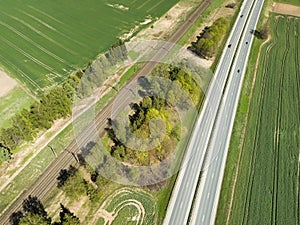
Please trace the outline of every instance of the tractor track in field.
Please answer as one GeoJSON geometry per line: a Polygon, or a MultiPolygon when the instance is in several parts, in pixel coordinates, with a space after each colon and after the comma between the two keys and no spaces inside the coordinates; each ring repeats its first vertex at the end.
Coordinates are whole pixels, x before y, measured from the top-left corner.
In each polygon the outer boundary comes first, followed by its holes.
{"type": "MultiPolygon", "coordinates": [[[[280,135],[281,125],[282,99],[282,95],[283,83],[285,75],[284,68],[286,64],[287,55],[288,55],[290,49],[289,36],[289,31],[290,27],[288,22],[287,26],[286,39],[286,47],[283,56],[283,60],[281,66],[281,72],[279,90],[279,98],[277,104],[275,128],[274,147],[274,164],[273,189],[272,210],[273,219],[272,224],[276,224],[277,219],[278,205],[278,179],[279,175],[280,149],[280,135]]],[[[278,29],[276,29],[276,35],[278,35],[278,29]]]]}
{"type": "MultiPolygon", "coordinates": [[[[29,37],[25,35],[24,34],[13,27],[7,24],[8,23],[1,22],[1,25],[5,26],[7,28],[13,32],[17,35],[30,43],[34,46],[39,49],[46,54],[59,61],[63,63],[68,63],[65,60],[48,50],[46,49],[42,46],[34,41],[29,37]]],[[[3,14],[5,14],[11,18],[17,20],[19,22],[23,21],[13,16],[9,15],[5,13],[3,14]]]]}
{"type": "Polygon", "coordinates": [[[272,18],[272,40],[264,46],[262,53],[257,60],[258,64],[258,75],[256,81],[253,97],[248,106],[248,110],[252,108],[252,112],[246,120],[246,140],[241,141],[240,145],[242,148],[239,157],[242,163],[238,163],[235,171],[241,170],[236,186],[236,193],[232,193],[231,197],[233,202],[232,209],[230,208],[227,215],[226,225],[233,223],[246,225],[251,224],[299,224],[300,200],[299,192],[300,184],[300,161],[299,146],[300,118],[299,114],[300,110],[300,98],[299,41],[299,20],[292,17],[274,15],[272,18]],[[241,188],[238,188],[240,182],[241,188]],[[252,123],[251,127],[248,123],[252,123]]]}

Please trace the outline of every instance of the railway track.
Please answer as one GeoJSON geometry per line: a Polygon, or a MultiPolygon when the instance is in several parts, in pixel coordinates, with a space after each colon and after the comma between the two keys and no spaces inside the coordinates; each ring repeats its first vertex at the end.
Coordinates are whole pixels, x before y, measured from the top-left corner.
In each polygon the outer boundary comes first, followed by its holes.
{"type": "MultiPolygon", "coordinates": [[[[86,127],[69,145],[46,169],[33,184],[20,194],[16,199],[2,214],[0,218],[0,224],[9,224],[9,218],[12,213],[21,209],[22,203],[29,195],[38,197],[39,199],[43,200],[46,196],[53,188],[57,183],[56,177],[57,178],[61,169],[66,169],[71,165],[77,163],[72,153],[76,154],[80,150],[77,143],[80,139],[81,144],[85,144],[89,143],[94,135],[94,123],[98,131],[104,129],[107,123],[107,119],[111,114],[112,106],[114,101],[114,97],[96,116],[94,121],[86,126],[86,127]]],[[[196,10],[192,12],[185,22],[178,28],[164,45],[163,47],[159,49],[149,61],[133,76],[128,81],[128,83],[138,79],[140,77],[149,74],[152,70],[169,52],[191,26],[198,18],[201,14],[210,4],[212,0],[204,0],[196,10]]]]}

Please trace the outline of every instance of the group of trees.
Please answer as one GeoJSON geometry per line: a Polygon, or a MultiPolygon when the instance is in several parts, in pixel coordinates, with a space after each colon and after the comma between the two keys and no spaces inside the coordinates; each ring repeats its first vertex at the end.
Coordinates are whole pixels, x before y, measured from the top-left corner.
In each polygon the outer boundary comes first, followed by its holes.
{"type": "Polygon", "coordinates": [[[33,196],[34,197],[30,196],[22,202],[22,210],[13,213],[10,217],[10,223],[13,225],[68,225],[80,225],[80,221],[78,217],[77,217],[67,208],[63,205],[61,203],[61,209],[59,218],[61,219],[57,222],[51,223],[51,219],[48,215],[43,205],[39,199],[37,197],[33,196]]]}
{"type": "Polygon", "coordinates": [[[67,169],[62,169],[57,179],[58,180],[57,187],[61,189],[66,195],[68,197],[73,200],[78,199],[83,196],[88,196],[91,201],[94,202],[99,198],[104,187],[109,181],[103,177],[99,176],[98,172],[94,170],[86,164],[81,164],[81,170],[86,172],[84,174],[90,175],[90,179],[86,180],[82,175],[78,168],[71,166],[67,169]]]}
{"type": "Polygon", "coordinates": [[[105,54],[100,56],[94,61],[89,63],[87,68],[84,72],[84,77],[83,75],[77,90],[77,94],[80,98],[88,96],[93,92],[94,88],[101,86],[106,79],[112,74],[111,68],[119,62],[127,59],[127,50],[123,42],[120,40],[112,46],[105,54]]]}
{"type": "Polygon", "coordinates": [[[40,100],[33,103],[29,109],[23,109],[22,111],[11,118],[10,127],[0,130],[0,163],[3,161],[9,161],[11,157],[11,150],[13,150],[24,142],[33,141],[39,132],[49,129],[55,120],[69,116],[71,112],[72,103],[74,98],[74,93],[76,93],[77,97],[82,98],[90,94],[93,90],[93,88],[101,86],[106,78],[109,76],[110,68],[118,62],[127,58],[127,51],[123,42],[119,41],[110,50],[93,62],[90,63],[85,70],[78,70],[75,75],[71,75],[60,85],[49,90],[50,91],[41,96],[40,100]]]}
{"type": "Polygon", "coordinates": [[[222,17],[218,19],[209,27],[206,27],[202,32],[198,38],[197,36],[197,41],[192,43],[192,45],[188,48],[193,52],[201,57],[205,58],[209,58],[213,57],[215,53],[216,53],[221,41],[229,26],[229,21],[222,17]]]}
{"type": "Polygon", "coordinates": [[[111,155],[119,160],[136,165],[147,165],[161,161],[167,157],[174,149],[180,137],[181,127],[180,120],[174,107],[178,107],[182,110],[188,110],[193,104],[197,105],[200,100],[201,90],[189,73],[175,66],[159,65],[153,72],[151,77],[143,77],[139,79],[139,83],[142,87],[138,94],[143,98],[139,103],[132,103],[131,107],[132,111],[128,117],[129,122],[127,123],[122,119],[117,118],[109,121],[109,126],[106,130],[113,143],[110,150],[111,155]],[[137,146],[141,149],[147,150],[151,146],[156,146],[149,151],[137,151],[130,146],[137,146]],[[162,133],[160,132],[165,129],[167,131],[162,140],[160,136],[162,133]],[[151,123],[151,132],[149,122],[154,119],[155,123],[151,123]],[[165,79],[156,79],[156,77],[167,78],[165,79]]]}
{"type": "Polygon", "coordinates": [[[60,118],[67,117],[71,112],[71,108],[73,96],[77,85],[79,83],[81,74],[77,73],[71,76],[61,85],[57,87],[53,88],[47,93],[43,95],[39,101],[32,104],[29,109],[23,109],[22,111],[11,118],[11,126],[7,128],[0,130],[0,145],[4,147],[5,149],[12,150],[24,142],[32,141],[37,135],[41,131],[49,129],[52,125],[55,120],[60,118]]]}

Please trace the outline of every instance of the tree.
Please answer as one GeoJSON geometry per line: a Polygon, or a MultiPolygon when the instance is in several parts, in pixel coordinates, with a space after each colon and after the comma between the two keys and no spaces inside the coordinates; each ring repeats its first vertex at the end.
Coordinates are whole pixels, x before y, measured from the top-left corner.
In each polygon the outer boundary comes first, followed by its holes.
{"type": "Polygon", "coordinates": [[[29,195],[28,198],[23,201],[22,206],[25,213],[28,214],[30,214],[28,213],[40,215],[44,218],[47,218],[47,212],[45,210],[43,205],[37,197],[29,195]]]}
{"type": "Polygon", "coordinates": [[[51,220],[49,219],[44,218],[42,215],[31,213],[27,213],[26,216],[22,217],[19,222],[19,225],[49,225],[51,224],[51,220]]]}
{"type": "Polygon", "coordinates": [[[58,182],[57,186],[59,187],[57,188],[61,188],[65,183],[68,179],[69,177],[74,176],[77,171],[77,169],[73,166],[71,164],[68,170],[64,169],[61,169],[61,170],[58,177],[57,178],[58,182]]]}
{"type": "Polygon", "coordinates": [[[18,211],[13,213],[12,214],[10,217],[10,221],[11,225],[18,225],[22,217],[23,219],[24,215],[22,211],[18,211]]]}
{"type": "Polygon", "coordinates": [[[229,22],[227,19],[221,17],[221,18],[217,19],[211,26],[203,30],[196,42],[193,42],[192,45],[189,49],[190,49],[198,55],[205,58],[210,58],[215,54],[223,35],[226,31],[229,26],[229,22]]]}
{"type": "Polygon", "coordinates": [[[69,198],[73,199],[77,199],[84,195],[86,195],[87,191],[86,185],[87,185],[85,180],[82,178],[78,172],[76,172],[74,176],[73,176],[68,179],[67,180],[62,187],[62,189],[69,198]]]}
{"type": "Polygon", "coordinates": [[[270,27],[269,26],[265,24],[266,25],[263,25],[259,31],[259,38],[263,39],[267,39],[269,35],[270,31],[270,27]]]}
{"type": "Polygon", "coordinates": [[[125,151],[125,147],[122,145],[118,146],[115,146],[114,150],[113,151],[113,155],[116,159],[120,160],[125,157],[126,152],[125,151]]]}
{"type": "Polygon", "coordinates": [[[80,225],[80,221],[78,217],[76,217],[74,213],[73,213],[67,208],[62,204],[60,204],[61,208],[60,215],[60,224],[63,225],[80,225]]]}
{"type": "Polygon", "coordinates": [[[6,161],[10,161],[12,157],[10,156],[12,155],[9,149],[5,147],[1,144],[0,145],[0,163],[6,161]]]}

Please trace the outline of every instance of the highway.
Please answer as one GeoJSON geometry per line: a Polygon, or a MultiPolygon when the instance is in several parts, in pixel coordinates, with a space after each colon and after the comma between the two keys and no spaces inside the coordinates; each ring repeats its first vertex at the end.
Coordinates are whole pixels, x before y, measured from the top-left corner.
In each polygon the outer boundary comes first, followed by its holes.
{"type": "Polygon", "coordinates": [[[214,224],[217,211],[217,207],[225,168],[227,155],[236,112],[245,72],[249,54],[254,36],[251,31],[256,29],[257,24],[264,1],[263,0],[259,0],[254,2],[253,12],[248,19],[236,55],[222,101],[212,135],[207,153],[208,154],[202,172],[202,177],[199,188],[197,192],[191,215],[191,225],[210,225],[214,224]]]}
{"type": "MultiPolygon", "coordinates": [[[[9,224],[9,216],[14,212],[21,209],[22,203],[29,195],[36,196],[42,200],[51,190],[57,183],[56,179],[61,169],[68,168],[70,164],[75,164],[76,161],[72,154],[79,151],[77,142],[79,141],[81,146],[85,145],[95,138],[95,123],[98,129],[104,129],[107,124],[107,119],[111,114],[112,105],[115,99],[112,99],[96,116],[94,120],[82,132],[70,144],[47,168],[30,187],[23,191],[7,209],[3,213],[1,211],[0,224],[9,224]]],[[[135,80],[142,76],[149,74],[159,61],[160,62],[175,44],[183,35],[198,18],[201,14],[208,6],[211,2],[208,0],[204,0],[195,11],[191,13],[187,19],[176,31],[169,39],[169,41],[161,48],[156,52],[149,62],[145,64],[143,68],[131,78],[128,82],[135,80]]],[[[130,92],[126,95],[129,96],[130,92]]]]}
{"type": "Polygon", "coordinates": [[[219,63],[208,90],[202,111],[196,124],[180,171],[179,172],[176,182],[169,204],[166,216],[164,221],[164,225],[187,224],[197,186],[200,176],[202,168],[215,122],[218,113],[222,98],[229,75],[232,64],[248,17],[250,17],[253,11],[251,11],[254,1],[252,0],[244,1],[227,42],[219,63]],[[228,47],[229,43],[232,47],[228,47]]]}

